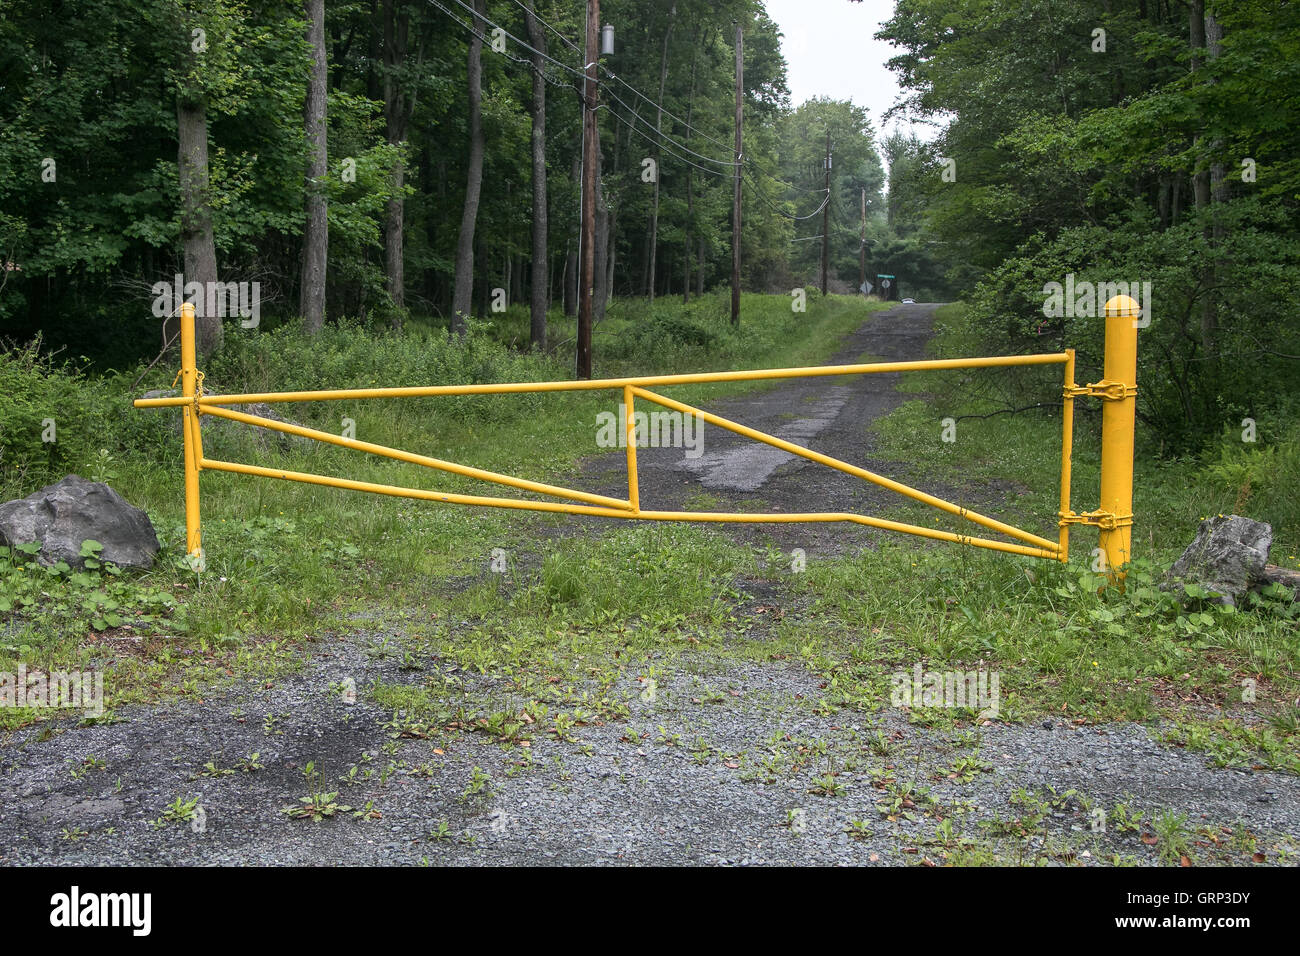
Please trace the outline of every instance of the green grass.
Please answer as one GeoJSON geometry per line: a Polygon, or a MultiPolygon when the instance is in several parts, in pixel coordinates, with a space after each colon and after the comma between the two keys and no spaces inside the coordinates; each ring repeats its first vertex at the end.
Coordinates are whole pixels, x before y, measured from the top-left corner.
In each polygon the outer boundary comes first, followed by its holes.
{"type": "MultiPolygon", "coordinates": [[[[179,467],[128,453],[99,463],[156,521],[165,549],[154,572],[127,576],[114,597],[124,624],[97,630],[75,606],[103,584],[0,562],[0,581],[53,595],[69,608],[62,616],[11,613],[0,641],[0,666],[106,667],[110,706],[174,694],[199,696],[209,681],[229,674],[273,678],[298,666],[314,638],[355,626],[354,612],[388,619],[403,636],[391,653],[433,655],[478,678],[430,675],[421,686],[381,685],[370,692],[409,721],[435,715],[511,742],[540,732],[567,739],[583,721],[626,717],[626,684],[707,671],[709,660],[797,661],[825,683],[823,697],[793,704],[807,712],[874,711],[889,705],[889,675],[919,663],[932,670],[983,668],[1001,673],[1000,720],[1159,721],[1159,734],[1225,765],[1259,764],[1300,773],[1299,641],[1294,607],[1278,596],[1235,611],[1207,606],[1184,609],[1158,587],[1163,570],[1189,539],[1200,514],[1254,500],[1277,522],[1275,556],[1294,567],[1297,543],[1284,489],[1296,487],[1294,448],[1279,446],[1267,468],[1216,455],[1197,461],[1155,462],[1153,436],[1141,434],[1136,497],[1135,561],[1124,593],[1105,588],[1088,566],[1095,537],[1076,529],[1070,566],[889,535],[860,556],[808,555],[806,571],[694,525],[611,525],[598,534],[581,518],[442,506],[230,475],[204,476],[203,507],[207,570],[198,575],[184,564],[179,467]],[[774,589],[782,614],[751,610],[741,591],[755,582],[774,589]],[[488,573],[495,548],[506,553],[506,573],[488,573]],[[535,723],[514,727],[522,709],[535,723]]],[[[1002,382],[914,374],[903,381],[913,398],[871,428],[877,457],[898,463],[891,475],[939,483],[997,516],[1049,536],[1055,532],[1060,420],[1054,410],[958,420],[956,442],[942,442],[942,418],[988,414],[1002,382]],[[1005,503],[986,489],[994,480],[1008,493],[1005,503]]],[[[450,416],[430,400],[394,413],[376,403],[289,416],[349,414],[359,437],[531,478],[565,482],[594,447],[595,413],[610,408],[613,397],[575,393],[516,410],[500,400],[461,403],[450,416]]],[[[714,334],[717,367],[812,364],[825,358],[864,316],[854,299],[810,300],[809,314],[792,318],[783,297],[746,297],[746,321],[738,338],[720,313],[692,318],[714,334]]],[[[481,491],[477,482],[322,447],[276,449],[210,434],[210,452],[294,468],[453,491],[481,491]]],[[[1098,476],[1095,418],[1081,412],[1076,423],[1074,509],[1093,507],[1098,476]]],[[[359,385],[382,371],[366,367],[356,339],[327,340],[303,365],[347,369],[350,379],[319,384],[359,385]]],[[[614,359],[597,373],[707,368],[708,359],[675,341],[634,369],[614,359]]],[[[479,354],[485,381],[495,372],[555,375],[555,362],[484,346],[479,354]]],[[[974,711],[917,709],[913,721],[952,733],[975,722],[974,711]]],[[[938,355],[962,348],[961,312],[946,312],[934,347],[938,355]]],[[[1054,394],[1050,379],[1012,382],[1011,397],[1054,394]]],[[[734,386],[680,389],[691,403],[739,389],[734,386]]],[[[901,503],[890,515],[933,524],[934,514],[901,503]]],[[[381,358],[414,370],[429,359],[381,350],[381,358]]],[[[11,709],[0,716],[12,726],[40,715],[11,709]]]]}
{"type": "MultiPolygon", "coordinates": [[[[1173,738],[1243,764],[1254,760],[1300,773],[1293,702],[1300,693],[1300,615],[1285,595],[1263,596],[1239,610],[1210,606],[1184,608],[1160,588],[1165,570],[1189,543],[1200,518],[1234,510],[1274,524],[1274,563],[1300,568],[1300,535],[1293,492],[1300,483],[1300,434],[1267,449],[1245,448],[1229,437],[1203,461],[1157,459],[1158,438],[1139,426],[1135,477],[1134,561],[1125,593],[1097,588],[1105,580],[1091,572],[1096,531],[1072,528],[1070,565],[895,541],[859,561],[812,565],[800,582],[820,619],[836,621],[856,656],[880,663],[983,661],[1003,674],[1004,711],[1014,720],[1052,713],[1081,721],[1172,719],[1182,728],[1173,738]]],[[[895,461],[902,480],[921,478],[950,487],[952,499],[1046,537],[1053,537],[1059,504],[1060,414],[1057,408],[988,416],[1001,408],[1053,401],[1053,376],[1032,372],[1009,382],[1002,372],[987,375],[911,373],[902,388],[916,396],[870,428],[878,456],[895,461]],[[944,419],[956,419],[956,441],[944,441],[944,419]],[[998,482],[1006,500],[987,494],[990,481],[998,482]]],[[[1082,408],[1076,416],[1071,500],[1075,512],[1094,509],[1099,480],[1098,415],[1082,408]]],[[[961,324],[961,307],[941,309],[935,355],[960,355],[972,340],[961,324]]],[[[903,499],[887,515],[951,530],[969,530],[969,524],[903,499]]],[[[878,667],[861,669],[869,681],[848,680],[846,694],[881,697],[878,667]]]]}
{"type": "MultiPolygon", "coordinates": [[[[14,414],[38,428],[46,407],[74,391],[87,403],[86,418],[59,422],[81,461],[53,460],[59,471],[44,472],[31,456],[0,472],[0,493],[9,498],[29,493],[67,468],[113,485],[150,514],[163,547],[153,571],[104,578],[39,568],[21,555],[0,555],[0,596],[14,595],[0,627],[0,672],[24,662],[33,670],[104,668],[110,707],[172,694],[199,696],[212,678],[253,673],[272,677],[298,665],[304,645],[369,606],[413,607],[427,603],[431,583],[481,575],[495,547],[517,558],[580,519],[486,508],[463,508],[213,472],[201,480],[205,570],[197,575],[185,560],[180,437],[165,423],[175,410],[134,410],[128,405],[131,395],[170,384],[171,373],[157,368],[131,393],[132,374],[89,380],[52,371],[38,376],[29,352],[3,368],[28,393],[14,414]],[[112,626],[102,626],[107,599],[112,626]]],[[[579,392],[521,396],[281,405],[276,410],[296,421],[338,433],[350,417],[357,438],[531,479],[569,484],[582,458],[604,451],[595,445],[596,413],[611,409],[621,395],[579,392]]],[[[211,368],[208,385],[223,391],[564,378],[568,371],[552,357],[514,353],[498,343],[522,313],[515,309],[459,346],[417,324],[402,336],[350,328],[331,330],[311,345],[287,332],[236,337],[211,368]]],[[[793,314],[786,296],[745,296],[741,329],[731,328],[722,296],[715,294],[683,311],[679,303],[617,303],[596,340],[597,375],[816,364],[874,308],[850,297],[810,298],[807,314],[793,314]],[[636,355],[623,342],[639,323],[652,325],[656,334],[632,336],[636,355]]],[[[496,486],[316,443],[279,445],[207,424],[204,451],[211,457],[452,492],[498,494],[496,486]]],[[[554,557],[546,564],[547,595],[577,601],[583,582],[554,557]]],[[[674,388],[673,395],[691,403],[757,386],[734,384],[674,388]]],[[[7,725],[37,718],[35,711],[6,709],[0,718],[7,725]]]]}

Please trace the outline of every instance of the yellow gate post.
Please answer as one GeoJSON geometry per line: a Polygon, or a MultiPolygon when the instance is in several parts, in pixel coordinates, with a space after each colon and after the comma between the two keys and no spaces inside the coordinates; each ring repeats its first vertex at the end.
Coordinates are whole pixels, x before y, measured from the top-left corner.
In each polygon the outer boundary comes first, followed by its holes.
{"type": "Polygon", "coordinates": [[[1133,516],[1133,481],[1137,348],[1137,321],[1141,311],[1136,301],[1128,295],[1112,297],[1105,305],[1105,346],[1103,380],[1098,386],[1103,398],[1099,524],[1099,547],[1105,558],[1107,571],[1113,580],[1122,585],[1124,574],[1123,568],[1131,559],[1131,535],[1133,516]]]}
{"type": "Polygon", "coordinates": [[[182,406],[185,474],[185,503],[187,538],[187,553],[193,558],[201,561],[201,540],[199,498],[199,461],[201,453],[198,437],[197,377],[195,333],[195,306],[187,301],[181,305],[181,393],[188,401],[182,406]]]}

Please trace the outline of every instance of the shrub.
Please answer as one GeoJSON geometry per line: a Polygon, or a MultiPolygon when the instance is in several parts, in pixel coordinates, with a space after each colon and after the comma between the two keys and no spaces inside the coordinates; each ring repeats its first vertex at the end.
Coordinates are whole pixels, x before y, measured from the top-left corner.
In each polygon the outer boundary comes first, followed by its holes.
{"type": "Polygon", "coordinates": [[[108,405],[103,388],[69,365],[57,363],[41,353],[39,339],[28,344],[12,347],[0,355],[0,484],[7,490],[53,480],[87,465],[107,430],[108,405]]]}
{"type": "MultiPolygon", "coordinates": [[[[208,365],[204,376],[209,390],[227,393],[491,383],[514,381],[540,381],[566,377],[557,364],[541,356],[515,353],[489,338],[476,322],[463,340],[451,339],[438,330],[413,325],[400,332],[368,330],[358,323],[348,322],[328,327],[311,340],[291,325],[269,332],[229,333],[224,348],[208,365]]],[[[540,395],[444,396],[402,406],[413,414],[445,415],[469,422],[505,421],[526,414],[538,406],[540,395]]],[[[294,416],[320,419],[331,414],[320,404],[295,408],[294,416]]]]}

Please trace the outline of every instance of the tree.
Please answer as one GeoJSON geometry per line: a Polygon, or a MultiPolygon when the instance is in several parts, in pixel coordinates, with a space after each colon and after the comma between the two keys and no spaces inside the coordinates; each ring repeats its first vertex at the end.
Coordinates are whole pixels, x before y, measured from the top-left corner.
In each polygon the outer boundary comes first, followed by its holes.
{"type": "Polygon", "coordinates": [[[668,25],[663,38],[656,115],[654,130],[656,138],[655,173],[653,184],[653,194],[650,218],[645,287],[647,296],[653,304],[655,294],[660,198],[660,187],[659,166],[662,161],[662,154],[659,148],[658,138],[661,131],[663,119],[663,103],[668,73],[668,62],[669,46],[676,21],[677,7],[673,4],[670,10],[668,25]]]}
{"type": "Polygon", "coordinates": [[[452,306],[451,331],[458,335],[464,335],[471,310],[474,272],[474,244],[482,182],[485,144],[482,123],[482,31],[485,27],[482,18],[485,14],[485,0],[474,0],[473,32],[469,44],[467,71],[469,122],[469,161],[467,173],[467,182],[455,262],[455,288],[452,306]]]}
{"type": "Polygon", "coordinates": [[[326,105],[328,74],[326,59],[324,17],[324,0],[304,0],[308,24],[308,41],[312,49],[312,61],[304,114],[304,126],[310,150],[306,182],[306,219],[300,280],[300,309],[304,330],[311,335],[318,333],[324,325],[328,247],[328,213],[323,181],[328,169],[327,152],[326,105]]]}
{"type": "Polygon", "coordinates": [[[393,324],[400,327],[405,310],[405,261],[404,238],[406,150],[407,133],[416,107],[418,86],[429,30],[427,22],[420,28],[415,57],[408,58],[411,27],[411,14],[404,0],[383,0],[384,108],[387,142],[399,148],[392,172],[392,194],[386,203],[385,254],[388,293],[394,309],[393,324]]]}
{"type": "MultiPolygon", "coordinates": [[[[218,277],[209,170],[207,103],[209,86],[218,70],[209,71],[207,63],[209,47],[208,28],[224,13],[219,4],[181,5],[177,8],[180,64],[176,72],[177,164],[180,196],[180,227],[186,284],[197,281],[204,290],[214,288],[218,277]]],[[[220,349],[224,336],[221,316],[207,308],[206,293],[203,302],[196,303],[196,348],[200,357],[208,357],[220,349]]],[[[214,52],[211,59],[229,61],[231,54],[214,52]]]]}
{"type": "Polygon", "coordinates": [[[547,329],[546,313],[549,306],[548,211],[546,155],[545,34],[534,12],[534,0],[528,0],[526,18],[529,43],[537,52],[532,55],[532,93],[530,105],[531,127],[532,195],[531,293],[530,306],[530,344],[535,349],[545,349],[547,329]]]}

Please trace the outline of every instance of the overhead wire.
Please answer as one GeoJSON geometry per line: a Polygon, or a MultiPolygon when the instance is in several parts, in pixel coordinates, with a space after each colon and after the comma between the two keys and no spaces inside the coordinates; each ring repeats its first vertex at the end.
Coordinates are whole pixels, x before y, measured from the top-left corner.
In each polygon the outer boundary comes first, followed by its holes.
{"type": "MultiPolygon", "coordinates": [[[[754,190],[755,196],[775,213],[793,221],[810,219],[820,213],[831,198],[827,188],[813,189],[785,182],[750,160],[721,160],[700,153],[654,126],[605,84],[601,84],[608,96],[630,113],[632,117],[653,131],[653,137],[637,128],[634,122],[621,115],[607,103],[599,105],[596,110],[604,109],[615,119],[680,162],[707,174],[730,178],[734,174],[702,166],[673,151],[676,149],[725,169],[740,168],[754,190]],[[746,173],[750,169],[784,187],[812,193],[827,193],[815,211],[803,216],[795,216],[779,208],[764,196],[758,184],[746,173]]],[[[438,0],[425,0],[471,34],[490,46],[493,39],[476,29],[473,20],[482,21],[522,48],[551,64],[585,81],[589,79],[585,71],[577,69],[532,46],[461,0],[450,0],[474,18],[468,23],[438,0]]],[[[596,68],[639,98],[683,126],[688,133],[693,132],[725,149],[728,145],[708,135],[646,95],[598,62],[596,68]]],[[[582,52],[573,41],[532,10],[534,17],[575,51],[582,52]]],[[[583,90],[572,82],[554,79],[542,69],[541,74],[545,81],[555,86],[582,94],[583,90]]],[[[497,51],[512,61],[533,70],[534,62],[505,51],[497,51]]],[[[527,7],[518,0],[514,3],[527,12],[527,7]]]]}

